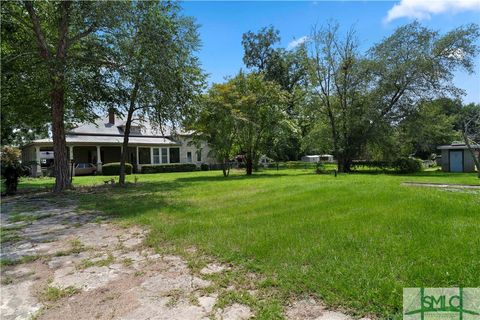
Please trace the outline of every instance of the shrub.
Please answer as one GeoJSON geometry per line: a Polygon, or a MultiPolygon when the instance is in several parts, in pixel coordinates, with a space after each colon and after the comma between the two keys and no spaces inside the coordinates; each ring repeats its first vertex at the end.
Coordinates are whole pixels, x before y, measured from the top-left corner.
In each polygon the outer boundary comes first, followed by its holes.
{"type": "Polygon", "coordinates": [[[392,165],[392,163],[387,161],[367,160],[354,160],[352,166],[352,167],[357,168],[359,167],[376,168],[383,170],[390,168],[392,165]]]}
{"type": "Polygon", "coordinates": [[[4,184],[5,183],[6,194],[11,195],[15,194],[17,190],[18,183],[20,176],[28,174],[28,168],[20,162],[21,155],[21,151],[17,148],[8,146],[4,146],[1,150],[1,175],[4,180],[5,178],[4,184]]]}
{"type": "Polygon", "coordinates": [[[317,162],[316,165],[316,173],[319,174],[323,174],[327,173],[326,167],[325,166],[323,162],[317,162]]]}
{"type": "Polygon", "coordinates": [[[422,161],[418,159],[414,158],[410,158],[404,157],[398,159],[394,161],[393,166],[394,169],[400,173],[413,173],[421,171],[423,167],[422,166],[422,161]]]}
{"type": "Polygon", "coordinates": [[[200,165],[200,169],[203,171],[208,171],[210,169],[208,164],[203,163],[200,165]]]}
{"type": "Polygon", "coordinates": [[[184,164],[169,164],[147,165],[142,165],[141,173],[156,173],[177,172],[183,172],[196,171],[196,164],[186,163],[184,164]]]}
{"type": "MultiPolygon", "coordinates": [[[[120,173],[120,163],[109,163],[102,166],[102,174],[105,175],[119,175],[120,173]]],[[[132,164],[128,163],[125,163],[125,173],[128,175],[132,173],[133,169],[133,168],[132,164]]]]}

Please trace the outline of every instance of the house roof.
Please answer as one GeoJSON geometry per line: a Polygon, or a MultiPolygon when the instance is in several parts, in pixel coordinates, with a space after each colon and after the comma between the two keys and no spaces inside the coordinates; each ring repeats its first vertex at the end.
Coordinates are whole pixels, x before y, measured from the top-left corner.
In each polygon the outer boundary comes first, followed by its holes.
{"type": "MultiPolygon", "coordinates": [[[[101,118],[92,123],[84,123],[67,132],[66,139],[67,145],[71,144],[80,145],[119,145],[123,143],[125,121],[121,117],[115,116],[115,124],[109,123],[109,117],[101,118]]],[[[147,121],[143,121],[135,120],[132,124],[132,129],[129,138],[129,145],[182,145],[174,139],[175,136],[189,135],[193,132],[188,132],[173,130],[170,126],[165,126],[161,129],[153,126],[147,121]]],[[[38,145],[49,146],[53,144],[52,138],[35,139],[27,145],[38,145]]]]}
{"type": "MultiPolygon", "coordinates": [[[[126,121],[124,121],[121,117],[115,116],[115,124],[109,123],[109,117],[101,118],[92,123],[84,123],[69,131],[69,134],[111,135],[123,135],[126,121]]],[[[149,136],[162,137],[176,135],[189,134],[189,132],[174,131],[171,127],[167,126],[160,128],[151,125],[149,121],[142,121],[136,120],[132,122],[132,127],[137,127],[141,130],[137,132],[131,132],[129,136],[149,136]]]]}
{"type": "MultiPolygon", "coordinates": [[[[110,136],[106,135],[102,136],[90,135],[66,135],[66,141],[67,145],[69,144],[82,145],[94,145],[98,144],[105,145],[119,145],[123,143],[123,136],[110,136]]],[[[163,137],[132,137],[132,135],[129,139],[129,145],[181,145],[181,144],[173,140],[163,137]]],[[[53,144],[53,140],[50,138],[43,139],[39,139],[35,140],[30,144],[40,145],[44,145],[48,146],[53,144]]]]}
{"type": "MultiPolygon", "coordinates": [[[[466,144],[452,144],[450,145],[445,145],[439,146],[436,148],[442,150],[459,149],[467,149],[467,148],[466,144]]],[[[472,145],[470,146],[474,149],[480,149],[480,145],[472,145]]]]}

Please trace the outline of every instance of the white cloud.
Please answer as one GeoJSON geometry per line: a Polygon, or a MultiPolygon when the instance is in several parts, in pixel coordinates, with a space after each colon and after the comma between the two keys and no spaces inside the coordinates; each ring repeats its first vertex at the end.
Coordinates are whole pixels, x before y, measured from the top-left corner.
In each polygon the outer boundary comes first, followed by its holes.
{"type": "Polygon", "coordinates": [[[289,50],[293,49],[298,46],[302,44],[308,40],[308,37],[306,36],[302,36],[301,38],[292,40],[288,45],[287,48],[289,50]]]}
{"type": "Polygon", "coordinates": [[[476,10],[480,10],[480,0],[401,0],[400,3],[396,4],[389,10],[387,15],[384,20],[384,22],[390,22],[396,19],[404,17],[419,19],[429,19],[434,14],[438,14],[447,12],[451,13],[455,13],[463,11],[476,10]]]}

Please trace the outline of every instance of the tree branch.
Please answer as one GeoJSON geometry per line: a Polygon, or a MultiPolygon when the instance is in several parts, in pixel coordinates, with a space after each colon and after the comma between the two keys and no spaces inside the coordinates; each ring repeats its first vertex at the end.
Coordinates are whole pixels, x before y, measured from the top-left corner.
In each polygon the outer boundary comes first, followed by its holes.
{"type": "Polygon", "coordinates": [[[37,15],[33,6],[33,1],[24,1],[24,5],[29,15],[36,38],[37,44],[39,48],[41,57],[47,60],[51,60],[51,54],[48,48],[47,42],[46,42],[44,34],[41,28],[39,20],[37,15]]]}
{"type": "Polygon", "coordinates": [[[67,38],[69,23],[69,9],[71,2],[69,1],[64,1],[60,3],[60,10],[61,18],[59,28],[59,40],[56,54],[57,58],[63,59],[66,57],[67,47],[67,38]]]}
{"type": "Polygon", "coordinates": [[[67,41],[69,47],[70,46],[79,40],[87,36],[93,32],[95,31],[95,25],[91,25],[91,26],[84,30],[78,33],[74,36],[70,38],[69,37],[67,41]]]}

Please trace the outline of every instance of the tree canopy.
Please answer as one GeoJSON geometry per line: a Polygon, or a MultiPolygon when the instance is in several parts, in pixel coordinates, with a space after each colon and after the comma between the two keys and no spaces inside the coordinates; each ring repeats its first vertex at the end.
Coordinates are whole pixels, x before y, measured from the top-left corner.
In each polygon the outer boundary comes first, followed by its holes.
{"type": "MultiPolygon", "coordinates": [[[[104,30],[115,25],[124,2],[88,2],[78,1],[40,2],[25,1],[2,3],[2,37],[6,35],[2,42],[2,69],[7,71],[2,76],[2,105],[6,109],[2,113],[2,123],[12,132],[33,134],[45,132],[47,124],[52,133],[55,158],[54,162],[56,181],[54,190],[60,192],[70,186],[65,135],[65,128],[69,121],[76,121],[92,118],[94,105],[101,95],[101,76],[102,54],[105,42],[102,38],[104,30]],[[23,119],[17,123],[8,122],[11,118],[23,119]]],[[[6,134],[4,138],[8,139],[12,135],[6,134]]]]}
{"type": "Polygon", "coordinates": [[[279,129],[285,119],[284,107],[286,103],[286,94],[277,83],[265,80],[263,75],[258,73],[247,74],[241,71],[239,74],[225,83],[215,85],[210,89],[198,118],[194,120],[193,128],[199,132],[201,138],[206,138],[212,148],[213,152],[222,163],[229,161],[231,156],[239,154],[244,156],[247,175],[251,175],[261,155],[266,154],[271,147],[271,139],[279,129]]]}
{"type": "Polygon", "coordinates": [[[448,95],[457,96],[462,92],[452,84],[454,71],[461,69],[472,73],[473,58],[479,52],[475,42],[479,35],[478,25],[469,25],[457,28],[443,35],[422,26],[417,21],[395,29],[394,33],[374,46],[366,53],[360,53],[354,30],[350,30],[345,36],[340,35],[338,24],[331,24],[324,28],[314,28],[311,37],[309,54],[310,58],[309,86],[316,109],[322,119],[329,125],[333,152],[337,159],[339,171],[347,172],[351,170],[352,161],[362,155],[371,143],[385,142],[378,138],[384,136],[403,119],[423,105],[420,102],[448,95]]]}
{"type": "Polygon", "coordinates": [[[108,90],[110,94],[110,100],[104,105],[108,108],[113,108],[119,113],[125,116],[123,148],[120,171],[120,184],[125,182],[125,163],[127,159],[128,144],[132,121],[136,119],[148,118],[150,122],[161,130],[167,124],[173,127],[181,122],[190,111],[204,84],[204,79],[198,59],[194,54],[199,48],[200,44],[197,30],[197,26],[192,18],[181,15],[179,4],[161,1],[141,1],[139,2],[129,2],[129,10],[124,13],[122,23],[117,27],[110,30],[106,37],[109,49],[109,55],[113,63],[106,70],[109,76],[108,90]]]}

